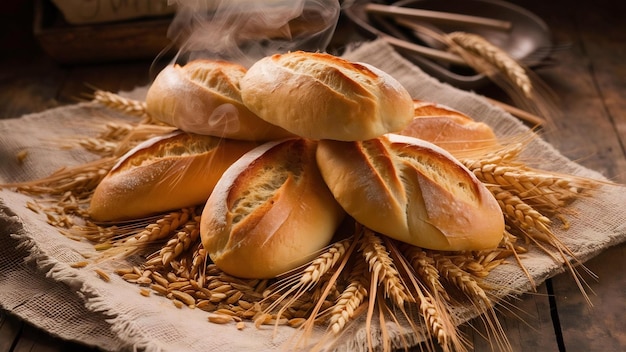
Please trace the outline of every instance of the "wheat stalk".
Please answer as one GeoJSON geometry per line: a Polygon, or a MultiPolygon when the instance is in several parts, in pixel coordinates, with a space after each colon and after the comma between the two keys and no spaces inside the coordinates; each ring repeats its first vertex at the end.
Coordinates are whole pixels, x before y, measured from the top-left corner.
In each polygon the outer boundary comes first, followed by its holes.
{"type": "Polygon", "coordinates": [[[321,277],[325,274],[332,268],[342,259],[350,245],[351,239],[346,239],[333,244],[324,252],[312,261],[303,271],[300,279],[296,286],[300,287],[310,287],[318,283],[321,277]]]}
{"type": "Polygon", "coordinates": [[[335,304],[332,308],[329,323],[330,329],[333,333],[338,334],[344,329],[345,325],[355,317],[359,308],[368,296],[367,286],[369,286],[368,277],[368,270],[365,261],[356,260],[352,267],[348,279],[348,284],[338,298],[335,304]]]}
{"type": "Polygon", "coordinates": [[[137,101],[132,99],[126,98],[114,93],[100,90],[95,90],[93,100],[105,106],[132,116],[141,117],[139,118],[148,119],[148,114],[145,102],[137,101]]]}
{"type": "Polygon", "coordinates": [[[45,194],[57,196],[63,196],[67,191],[79,197],[84,197],[93,190],[116,162],[114,158],[107,157],[73,167],[61,168],[48,176],[37,180],[15,183],[0,184],[0,188],[15,188],[22,193],[38,195],[45,194]]]}
{"type": "Polygon", "coordinates": [[[193,216],[195,209],[193,208],[184,208],[164,215],[155,222],[148,225],[140,232],[125,238],[120,242],[118,242],[120,246],[136,246],[141,244],[145,244],[159,240],[169,235],[169,234],[180,226],[187,223],[193,216]]]}
{"type": "Polygon", "coordinates": [[[163,265],[167,265],[174,259],[180,256],[185,251],[190,248],[191,244],[196,242],[199,237],[200,232],[199,228],[200,216],[196,216],[186,224],[160,249],[159,254],[163,265]]]}
{"type": "MultiPolygon", "coordinates": [[[[529,98],[532,96],[533,85],[530,78],[527,73],[526,69],[519,64],[516,60],[512,58],[504,51],[491,43],[481,36],[476,34],[461,32],[453,32],[446,35],[451,44],[451,49],[462,57],[467,58],[466,52],[471,53],[484,60],[491,65],[496,68],[512,82],[529,98]]],[[[471,65],[476,60],[466,60],[471,65]]]]}
{"type": "Polygon", "coordinates": [[[154,218],[149,218],[121,227],[117,227],[117,233],[111,240],[111,247],[103,251],[99,260],[106,260],[113,257],[126,257],[135,253],[145,246],[154,243],[167,237],[180,226],[182,226],[194,217],[195,212],[195,208],[184,208],[161,215],[154,218]],[[132,231],[131,228],[141,228],[137,231],[132,231]],[[149,223],[143,226],[147,220],[149,223]]]}
{"type": "Polygon", "coordinates": [[[548,235],[552,233],[550,229],[551,225],[551,220],[546,217],[526,203],[520,198],[511,192],[504,189],[498,186],[491,185],[487,185],[488,190],[493,194],[506,218],[510,223],[525,231],[533,229],[533,234],[542,235],[543,241],[550,242],[548,235]]]}
{"type": "Polygon", "coordinates": [[[439,253],[428,251],[434,261],[435,265],[441,276],[461,290],[468,298],[474,302],[482,302],[486,308],[492,307],[492,301],[488,297],[485,291],[481,287],[479,283],[468,273],[463,270],[453,263],[451,259],[439,253]]]}
{"type": "Polygon", "coordinates": [[[373,277],[377,277],[377,284],[383,285],[386,295],[399,307],[403,307],[406,301],[411,301],[411,298],[398,272],[393,263],[393,262],[381,240],[374,232],[364,227],[363,234],[359,250],[361,251],[368,265],[373,277]]]}
{"type": "Polygon", "coordinates": [[[447,300],[450,299],[448,294],[441,282],[439,273],[436,267],[434,266],[435,262],[422,248],[410,245],[406,245],[402,247],[402,253],[411,265],[421,280],[433,294],[436,298],[439,296],[447,300]]]}
{"type": "Polygon", "coordinates": [[[595,184],[590,180],[535,170],[523,165],[510,165],[471,160],[462,160],[465,166],[472,171],[477,178],[484,183],[499,186],[504,189],[509,190],[521,199],[544,211],[552,213],[560,210],[577,198],[579,198],[584,190],[593,188],[595,184]]]}

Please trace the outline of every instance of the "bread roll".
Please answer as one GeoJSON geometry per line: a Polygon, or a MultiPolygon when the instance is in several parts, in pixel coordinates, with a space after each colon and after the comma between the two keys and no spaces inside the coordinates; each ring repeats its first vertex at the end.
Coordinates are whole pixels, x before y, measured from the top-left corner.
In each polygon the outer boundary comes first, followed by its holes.
{"type": "Polygon", "coordinates": [[[264,58],[252,65],[240,82],[241,86],[242,101],[249,109],[268,122],[279,126],[299,136],[314,139],[329,139],[347,141],[364,140],[378,137],[386,133],[399,131],[409,123],[413,116],[412,98],[401,84],[385,72],[366,64],[353,63],[328,54],[297,51],[264,58]]]}
{"type": "Polygon", "coordinates": [[[202,244],[215,264],[226,273],[243,278],[271,278],[304,264],[315,257],[318,251],[329,244],[345,213],[335,200],[320,176],[315,159],[316,142],[303,139],[292,139],[283,141],[269,142],[247,153],[227,170],[209,198],[202,213],[200,232],[202,244]]]}
{"type": "Polygon", "coordinates": [[[464,151],[473,150],[481,150],[498,145],[497,137],[493,131],[487,124],[473,120],[472,118],[460,112],[446,106],[429,102],[414,100],[414,118],[399,134],[413,137],[425,140],[435,144],[445,149],[453,154],[464,151]]]}
{"type": "Polygon", "coordinates": [[[504,232],[504,218],[496,200],[481,182],[446,151],[430,143],[410,137],[390,134],[384,137],[361,142],[320,141],[317,152],[317,160],[322,175],[332,193],[348,214],[357,221],[373,230],[392,238],[420,247],[447,251],[493,249],[499,244],[504,232]]]}
{"type": "Polygon", "coordinates": [[[222,139],[216,137],[191,134],[179,131],[168,135],[153,138],[139,145],[124,155],[103,179],[95,189],[88,211],[91,218],[97,221],[115,221],[140,218],[160,212],[203,204],[206,200],[223,172],[242,155],[259,144],[251,142],[222,139]]]}
{"type": "Polygon", "coordinates": [[[170,65],[164,68],[157,76],[149,88],[146,99],[147,111],[151,117],[185,131],[195,133],[233,139],[260,141],[279,139],[292,135],[288,132],[259,118],[242,104],[239,86],[239,81],[246,71],[244,67],[237,64],[222,61],[196,60],[190,62],[183,66],[177,65],[170,65]]]}

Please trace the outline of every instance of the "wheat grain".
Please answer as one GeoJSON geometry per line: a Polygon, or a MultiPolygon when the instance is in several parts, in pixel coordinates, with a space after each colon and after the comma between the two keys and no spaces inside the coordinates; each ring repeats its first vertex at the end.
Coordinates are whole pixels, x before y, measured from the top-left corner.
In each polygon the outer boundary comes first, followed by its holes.
{"type": "Polygon", "coordinates": [[[24,149],[16,153],[16,159],[19,165],[23,164],[29,153],[28,150],[24,149]]]}
{"type": "Polygon", "coordinates": [[[429,252],[435,263],[435,265],[441,276],[445,278],[448,282],[452,283],[464,293],[471,300],[475,302],[484,304],[485,308],[490,308],[492,306],[492,302],[488,297],[485,291],[481,287],[479,283],[468,273],[464,271],[456,265],[447,257],[439,253],[433,252],[429,252]]]}
{"type": "Polygon", "coordinates": [[[419,308],[422,316],[431,335],[435,337],[438,343],[442,348],[447,349],[451,341],[450,334],[447,330],[447,325],[444,321],[440,311],[434,303],[432,297],[422,297],[419,302],[419,308]]]}
{"type": "MultiPolygon", "coordinates": [[[[526,71],[518,62],[501,49],[488,41],[480,35],[463,32],[453,32],[446,35],[453,44],[450,48],[462,57],[467,58],[465,52],[469,52],[484,60],[489,64],[496,68],[520,89],[524,93],[526,97],[531,97],[533,86],[531,80],[526,71]]],[[[474,60],[467,60],[472,66],[474,60]]]]}
{"type": "Polygon", "coordinates": [[[311,286],[316,284],[324,274],[325,274],[332,268],[343,258],[350,243],[350,240],[346,239],[347,240],[340,241],[333,244],[324,252],[312,261],[304,270],[297,286],[311,286]]]}
{"type": "Polygon", "coordinates": [[[434,295],[438,295],[447,300],[449,300],[448,294],[441,283],[439,274],[434,264],[434,260],[426,254],[424,250],[419,247],[409,245],[405,245],[402,249],[405,257],[411,265],[415,272],[421,279],[421,280],[434,295]]]}
{"type": "Polygon", "coordinates": [[[60,169],[48,176],[40,179],[18,183],[3,184],[2,187],[13,188],[22,193],[38,195],[45,194],[61,197],[68,191],[80,198],[89,194],[99,183],[116,161],[114,158],[107,157],[73,167],[60,169]]]}
{"type": "Polygon", "coordinates": [[[171,292],[174,298],[175,298],[181,301],[187,305],[190,306],[195,304],[195,299],[189,294],[182,291],[176,290],[172,290],[171,292]]]}
{"type": "Polygon", "coordinates": [[[73,268],[83,268],[85,267],[90,263],[86,261],[78,261],[80,262],[75,262],[69,265],[73,268]]]}
{"type": "Polygon", "coordinates": [[[99,278],[106,282],[110,282],[110,277],[105,271],[95,268],[97,269],[94,269],[95,272],[99,278]]]}
{"type": "Polygon", "coordinates": [[[387,297],[391,298],[398,307],[402,307],[408,299],[410,302],[410,297],[388,253],[381,240],[375,233],[368,229],[364,229],[361,241],[360,250],[369,266],[370,273],[379,278],[379,284],[383,285],[387,297]]]}
{"type": "Polygon", "coordinates": [[[94,91],[94,101],[113,109],[130,115],[145,118],[147,117],[146,106],[145,102],[138,101],[123,97],[117,94],[110,92],[99,90],[94,91]]]}
{"type": "Polygon", "coordinates": [[[200,217],[196,216],[190,221],[184,225],[182,229],[175,234],[161,249],[159,255],[161,256],[163,265],[168,265],[170,261],[178,257],[192,245],[192,243],[196,242],[199,236],[199,223],[200,217]]]}
{"type": "Polygon", "coordinates": [[[156,221],[145,226],[143,230],[136,234],[131,234],[116,243],[116,247],[125,247],[131,249],[136,249],[137,246],[148,244],[168,236],[171,232],[175,230],[180,226],[188,222],[195,210],[194,208],[186,208],[180,210],[171,212],[164,215],[158,219],[156,221]]]}
{"type": "Polygon", "coordinates": [[[365,261],[357,261],[351,269],[348,279],[348,285],[339,296],[331,311],[331,315],[329,321],[330,330],[336,334],[340,333],[348,322],[353,319],[358,308],[364,301],[368,295],[367,287],[369,286],[368,277],[367,278],[368,270],[365,261]]]}
{"type": "Polygon", "coordinates": [[[539,236],[543,235],[545,241],[545,236],[551,236],[552,233],[550,229],[551,223],[550,219],[549,219],[537,211],[518,197],[509,191],[505,190],[498,186],[494,186],[488,185],[487,187],[496,199],[502,210],[507,220],[518,227],[525,232],[529,233],[528,230],[535,230],[532,234],[539,236]]]}
{"type": "Polygon", "coordinates": [[[545,211],[553,212],[563,208],[573,200],[579,197],[584,189],[589,189],[594,186],[591,181],[547,172],[540,172],[522,165],[508,165],[464,160],[464,164],[471,170],[478,179],[484,183],[497,185],[512,192],[521,199],[545,211]]]}

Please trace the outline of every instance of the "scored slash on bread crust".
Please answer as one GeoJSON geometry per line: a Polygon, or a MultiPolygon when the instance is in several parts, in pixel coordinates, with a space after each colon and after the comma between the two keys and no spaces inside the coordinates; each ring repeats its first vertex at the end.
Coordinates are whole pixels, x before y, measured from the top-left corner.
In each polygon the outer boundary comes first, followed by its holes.
{"type": "Polygon", "coordinates": [[[165,67],[157,76],[147,92],[146,103],[148,114],[155,119],[176,127],[184,131],[201,134],[233,139],[260,141],[279,139],[293,135],[282,128],[264,121],[242,104],[239,82],[246,72],[245,68],[237,64],[223,61],[203,60],[194,60],[183,66],[176,64],[165,67]]]}
{"type": "Polygon", "coordinates": [[[92,219],[98,221],[115,221],[140,218],[165,211],[203,204],[209,196],[213,188],[224,171],[243,154],[257,146],[259,143],[224,139],[218,137],[198,135],[178,131],[167,135],[155,137],[137,146],[120,158],[119,162],[112,168],[95,189],[88,211],[92,219]]]}
{"type": "Polygon", "coordinates": [[[377,232],[398,240],[421,247],[438,250],[477,250],[497,247],[504,233],[504,218],[496,200],[481,182],[449,153],[433,144],[411,137],[390,134],[373,140],[354,142],[344,142],[325,140],[318,142],[317,161],[323,178],[337,200],[348,214],[357,221],[377,232]]]}
{"type": "Polygon", "coordinates": [[[309,261],[330,242],[345,213],[327,188],[319,172],[315,158],[316,141],[303,139],[288,139],[264,144],[244,155],[225,172],[206,203],[202,214],[200,231],[202,242],[212,261],[226,273],[243,278],[271,278],[295,268],[309,261]]]}
{"type": "Polygon", "coordinates": [[[315,139],[329,139],[349,141],[371,139],[387,133],[399,131],[410,122],[413,115],[412,99],[404,87],[390,75],[370,65],[351,62],[325,53],[310,53],[298,51],[285,54],[278,54],[261,59],[250,67],[240,82],[243,103],[260,117],[301,137],[315,139]]]}

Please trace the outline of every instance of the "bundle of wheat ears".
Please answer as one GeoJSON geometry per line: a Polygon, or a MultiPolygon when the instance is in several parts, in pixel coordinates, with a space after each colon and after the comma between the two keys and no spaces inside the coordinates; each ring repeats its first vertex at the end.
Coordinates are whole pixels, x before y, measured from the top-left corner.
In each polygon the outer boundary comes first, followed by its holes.
{"type": "MultiPolygon", "coordinates": [[[[451,312],[462,305],[472,307],[489,328],[491,341],[499,351],[511,349],[496,316],[497,305],[504,299],[493,295],[494,287],[485,280],[493,269],[506,263],[523,267],[520,257],[532,246],[543,250],[556,261],[568,266],[577,281],[580,276],[574,267],[576,259],[552,232],[553,219],[560,219],[561,226],[568,226],[566,206],[576,199],[589,194],[598,185],[597,181],[535,169],[527,166],[520,158],[525,142],[507,143],[502,148],[477,155],[457,156],[489,189],[498,201],[506,218],[506,233],[499,247],[486,251],[446,252],[429,250],[406,244],[374,232],[353,221],[345,223],[336,240],[307,265],[275,279],[267,280],[242,279],[225,274],[211,262],[201,244],[199,233],[201,207],[181,209],[154,217],[114,224],[99,224],[90,221],[86,211],[94,189],[120,156],[138,143],[151,137],[169,132],[173,129],[156,123],[145,113],[145,103],[124,98],[110,92],[96,91],[94,100],[114,110],[137,116],[136,122],[126,124],[110,123],[102,126],[102,133],[94,138],[78,138],[70,143],[102,156],[98,160],[71,168],[65,168],[43,179],[5,186],[33,196],[28,208],[46,215],[49,224],[58,228],[62,234],[73,239],[90,241],[102,255],[72,265],[77,268],[115,258],[134,258],[114,272],[127,281],[141,286],[140,293],[147,296],[155,294],[167,297],[179,308],[189,307],[206,311],[209,323],[231,324],[237,329],[253,326],[280,324],[295,327],[304,339],[315,326],[327,326],[327,339],[337,338],[357,317],[364,317],[367,330],[377,320],[384,349],[392,349],[385,322],[401,324],[426,340],[425,348],[430,350],[439,345],[443,350],[465,351],[470,347],[459,331],[459,322],[451,312]]],[[[107,272],[97,269],[97,273],[105,281],[111,279],[107,272]]],[[[370,349],[376,344],[369,339],[370,349]]]]}

